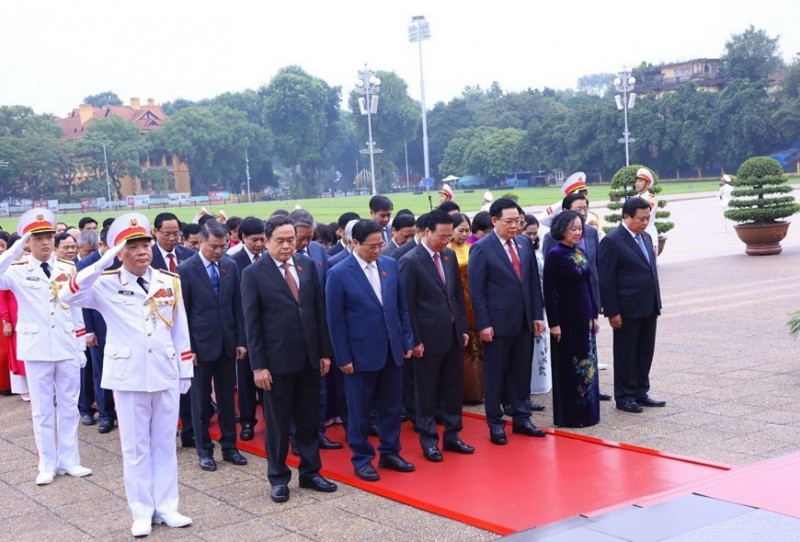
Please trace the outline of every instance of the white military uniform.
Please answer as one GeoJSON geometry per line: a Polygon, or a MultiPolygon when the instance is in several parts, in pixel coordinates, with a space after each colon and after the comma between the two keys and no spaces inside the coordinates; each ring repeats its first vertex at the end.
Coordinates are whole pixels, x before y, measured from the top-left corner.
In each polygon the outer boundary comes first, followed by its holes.
{"type": "MultiPolygon", "coordinates": [[[[73,305],[98,310],[106,321],[108,331],[106,340],[104,368],[101,386],[114,391],[124,463],[124,479],[128,502],[135,522],[178,512],[178,490],[175,430],[179,412],[180,382],[189,383],[193,374],[192,354],[184,304],[182,300],[179,275],[149,268],[143,277],[149,286],[146,293],[137,282],[138,277],[123,268],[104,272],[99,262],[81,271],[62,291],[61,300],[73,305]]],[[[119,240],[114,222],[108,231],[109,244],[126,243],[125,239],[119,240]]],[[[147,221],[142,215],[133,214],[120,217],[117,221],[133,215],[146,225],[147,221]]],[[[145,234],[149,238],[149,225],[145,234]]]]}
{"type": "Polygon", "coordinates": [[[76,272],[75,265],[71,261],[56,259],[54,251],[47,263],[50,270],[50,278],[45,273],[40,262],[30,255],[24,256],[18,261],[12,261],[20,252],[12,249],[0,256],[0,289],[12,290],[19,305],[17,332],[18,357],[25,362],[30,397],[34,435],[39,457],[38,470],[40,474],[57,472],[79,466],[78,433],[79,414],[77,406],[80,389],[80,367],[84,362],[85,334],[81,309],[69,307],[58,299],[59,285],[67,283],[76,272]],[[56,445],[56,428],[59,440],[56,445]]]}
{"type": "MultiPolygon", "coordinates": [[[[579,171],[570,175],[562,184],[561,190],[565,197],[575,192],[582,190],[587,190],[587,186],[585,182],[586,176],[584,172],[579,171]]],[[[552,221],[562,210],[563,197],[562,199],[545,208],[542,214],[541,213],[537,218],[541,226],[551,227],[552,221]]],[[[599,224],[591,224],[599,229],[599,224]]]]}

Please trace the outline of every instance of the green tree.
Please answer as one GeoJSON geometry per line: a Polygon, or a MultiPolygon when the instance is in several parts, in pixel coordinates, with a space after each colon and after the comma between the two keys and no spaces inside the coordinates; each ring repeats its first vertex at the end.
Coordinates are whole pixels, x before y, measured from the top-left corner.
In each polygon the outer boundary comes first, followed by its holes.
{"type": "Polygon", "coordinates": [[[148,147],[142,134],[138,127],[129,123],[117,116],[111,116],[92,122],[84,134],[77,143],[76,150],[83,158],[84,167],[94,176],[104,177],[107,159],[109,179],[118,199],[122,199],[121,181],[124,176],[137,177],[141,174],[141,160],[147,157],[148,147]],[[105,144],[105,156],[103,148],[105,144]]]}
{"type": "Polygon", "coordinates": [[[718,139],[717,156],[727,170],[732,171],[748,157],[767,154],[776,142],[776,130],[772,122],[770,99],[763,85],[744,79],[732,81],[720,94],[715,125],[718,139]]]}
{"type": "Polygon", "coordinates": [[[602,97],[607,95],[613,88],[613,82],[616,76],[614,73],[596,73],[594,74],[585,75],[579,78],[577,84],[577,90],[592,95],[602,97]]]}
{"type": "Polygon", "coordinates": [[[800,137],[800,61],[796,58],[786,71],[784,80],[776,97],[776,107],[773,111],[772,118],[779,135],[783,141],[797,141],[800,137]]]}
{"type": "Polygon", "coordinates": [[[258,91],[264,98],[263,120],[274,136],[275,151],[279,159],[292,170],[292,180],[298,196],[314,196],[320,193],[320,181],[315,172],[329,156],[328,137],[334,133],[340,98],[340,87],[330,87],[321,79],[312,76],[297,66],[290,66],[281,69],[268,85],[258,91]]]}
{"type": "Polygon", "coordinates": [[[95,107],[102,107],[107,105],[118,106],[124,105],[123,103],[117,94],[111,91],[107,91],[84,97],[83,103],[91,105],[95,107]]]}
{"type": "Polygon", "coordinates": [[[757,29],[752,25],[741,34],[734,34],[725,45],[725,52],[723,58],[727,75],[734,78],[742,78],[757,81],[765,80],[773,73],[782,68],[783,63],[779,53],[779,37],[771,38],[765,30],[757,29]]]}

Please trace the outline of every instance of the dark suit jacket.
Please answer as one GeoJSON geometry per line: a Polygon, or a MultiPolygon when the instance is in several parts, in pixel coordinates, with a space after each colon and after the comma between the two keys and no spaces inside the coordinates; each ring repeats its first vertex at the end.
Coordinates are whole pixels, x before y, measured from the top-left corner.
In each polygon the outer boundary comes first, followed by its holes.
{"type": "Polygon", "coordinates": [[[320,283],[321,290],[324,292],[325,283],[327,278],[327,273],[330,266],[327,254],[323,245],[315,241],[311,241],[307,247],[308,255],[314,262],[317,269],[317,277],[320,283]]]}
{"type": "Polygon", "coordinates": [[[296,301],[277,265],[269,255],[265,254],[259,261],[247,267],[242,274],[242,295],[247,336],[248,352],[253,370],[266,369],[275,374],[286,374],[300,371],[307,363],[318,370],[320,358],[331,358],[331,348],[325,316],[324,300],[317,276],[315,264],[310,258],[297,254],[293,258],[299,278],[300,302],[296,301]]]}
{"type": "Polygon", "coordinates": [[[376,262],[381,285],[382,303],[378,299],[364,272],[360,267],[355,257],[351,255],[329,271],[326,292],[327,315],[336,362],[340,366],[353,363],[356,371],[378,371],[386,364],[388,352],[398,367],[404,364],[403,352],[413,349],[413,333],[396,261],[381,255],[376,262]]]}
{"type": "Polygon", "coordinates": [[[463,287],[455,253],[447,247],[441,252],[441,259],[446,281],[446,287],[442,281],[430,255],[424,246],[417,245],[415,250],[409,252],[399,260],[400,273],[408,304],[408,308],[414,334],[414,345],[424,343],[424,352],[434,354],[443,354],[451,348],[454,340],[459,349],[463,349],[463,335],[468,332],[463,287]]]}
{"type": "Polygon", "coordinates": [[[334,244],[328,249],[327,253],[329,257],[332,257],[341,252],[345,249],[344,245],[342,244],[341,240],[334,244]]]}
{"type": "MultiPolygon", "coordinates": [[[[241,278],[244,269],[253,263],[250,258],[250,256],[244,248],[236,252],[230,257],[234,262],[237,266],[240,277],[241,278]]],[[[264,258],[265,253],[260,256],[264,258]]]]}
{"type": "Polygon", "coordinates": [[[394,255],[396,251],[402,246],[396,244],[392,238],[383,249],[381,253],[382,255],[390,257],[397,259],[394,255]]]}
{"type": "Polygon", "coordinates": [[[329,269],[347,259],[352,254],[347,250],[342,250],[328,260],[329,269]]]}
{"type": "Polygon", "coordinates": [[[651,237],[646,233],[641,234],[652,264],[648,263],[636,242],[630,233],[622,224],[615,229],[608,233],[601,242],[598,256],[601,299],[605,317],[621,315],[623,320],[649,317],[655,313],[660,313],[661,307],[660,290],[655,256],[651,237]]]}
{"type": "MultiPolygon", "coordinates": [[[[157,244],[154,242],[151,248],[153,254],[153,258],[150,266],[157,270],[169,271],[169,267],[165,261],[157,244]]],[[[179,265],[193,256],[195,252],[181,245],[177,245],[173,251],[176,256],[176,265],[179,265]]]]}
{"type": "Polygon", "coordinates": [[[187,315],[192,349],[196,354],[199,362],[213,362],[224,356],[235,360],[237,346],[247,345],[243,315],[240,281],[237,265],[229,258],[224,256],[218,263],[220,285],[219,298],[215,293],[206,269],[199,254],[195,254],[177,267],[177,272],[181,279],[181,288],[187,315]]]}
{"type": "MultiPolygon", "coordinates": [[[[585,247],[585,253],[590,265],[590,281],[592,293],[595,303],[598,308],[602,307],[601,302],[598,269],[597,264],[599,249],[599,234],[596,228],[587,224],[584,227],[583,239],[585,247]]],[[[557,243],[548,232],[543,239],[542,250],[546,260],[546,256],[550,249],[554,247],[557,243]]]]}
{"type": "Polygon", "coordinates": [[[521,279],[517,277],[503,243],[494,232],[481,237],[471,248],[467,267],[471,301],[475,315],[475,324],[478,331],[492,326],[495,334],[505,337],[512,337],[519,334],[520,326],[520,319],[523,315],[530,331],[533,332],[533,320],[543,320],[543,302],[538,268],[530,241],[527,237],[519,235],[512,239],[520,259],[521,279]]]}
{"type": "Polygon", "coordinates": [[[403,256],[415,248],[418,244],[415,238],[410,238],[407,242],[396,249],[391,256],[396,260],[400,260],[403,256]]]}

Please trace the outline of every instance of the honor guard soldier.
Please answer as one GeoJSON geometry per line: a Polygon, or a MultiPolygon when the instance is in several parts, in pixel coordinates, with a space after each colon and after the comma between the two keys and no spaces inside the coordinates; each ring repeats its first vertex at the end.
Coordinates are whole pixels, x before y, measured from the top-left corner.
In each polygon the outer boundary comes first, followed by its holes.
{"type": "Polygon", "coordinates": [[[72,309],[59,298],[59,287],[74,277],[76,271],[73,261],[56,259],[54,241],[56,220],[53,212],[42,208],[33,208],[19,218],[17,232],[22,238],[0,257],[0,289],[12,290],[19,304],[18,335],[18,358],[25,361],[30,394],[33,428],[39,459],[37,485],[51,484],[56,474],[67,474],[77,477],[89,476],[93,471],[80,465],[77,433],[79,414],[77,405],[80,389],[80,368],[85,362],[85,330],[80,309],[72,309]],[[19,259],[27,243],[30,247],[30,254],[19,259]],[[56,445],[56,428],[59,436],[56,445]]]}
{"type": "MultiPolygon", "coordinates": [[[[583,171],[578,171],[569,176],[562,184],[561,190],[565,197],[575,193],[581,193],[588,197],[588,188],[586,182],[586,175],[583,171]]],[[[549,228],[553,220],[562,210],[562,199],[550,206],[546,207],[544,211],[538,218],[541,225],[549,228]]],[[[586,223],[601,231],[601,219],[596,213],[589,211],[586,223]]]]}
{"type": "Polygon", "coordinates": [[[152,236],[148,219],[139,213],[130,213],[117,218],[109,228],[107,242],[110,248],[96,263],[84,269],[62,288],[61,298],[66,304],[99,310],[108,325],[101,387],[113,390],[118,414],[127,499],[133,516],[132,534],[139,537],[149,535],[153,524],[163,523],[171,527],[186,527],[193,521],[178,512],[177,463],[175,441],[175,421],[178,417],[179,395],[189,390],[193,373],[193,357],[178,274],[150,268],[152,236]],[[122,268],[103,272],[113,264],[115,255],[122,261],[122,268]]]}

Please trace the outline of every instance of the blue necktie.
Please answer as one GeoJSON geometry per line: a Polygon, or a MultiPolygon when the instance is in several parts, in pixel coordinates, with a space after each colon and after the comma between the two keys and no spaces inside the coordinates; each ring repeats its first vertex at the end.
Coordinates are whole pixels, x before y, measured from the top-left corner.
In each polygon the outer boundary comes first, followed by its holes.
{"type": "Polygon", "coordinates": [[[220,284],[219,276],[217,268],[217,264],[213,262],[209,264],[209,276],[211,283],[216,295],[219,296],[220,284]]]}
{"type": "Polygon", "coordinates": [[[649,265],[650,261],[649,254],[646,248],[643,240],[641,236],[642,235],[636,235],[635,238],[640,249],[644,255],[646,260],[649,265]]]}

